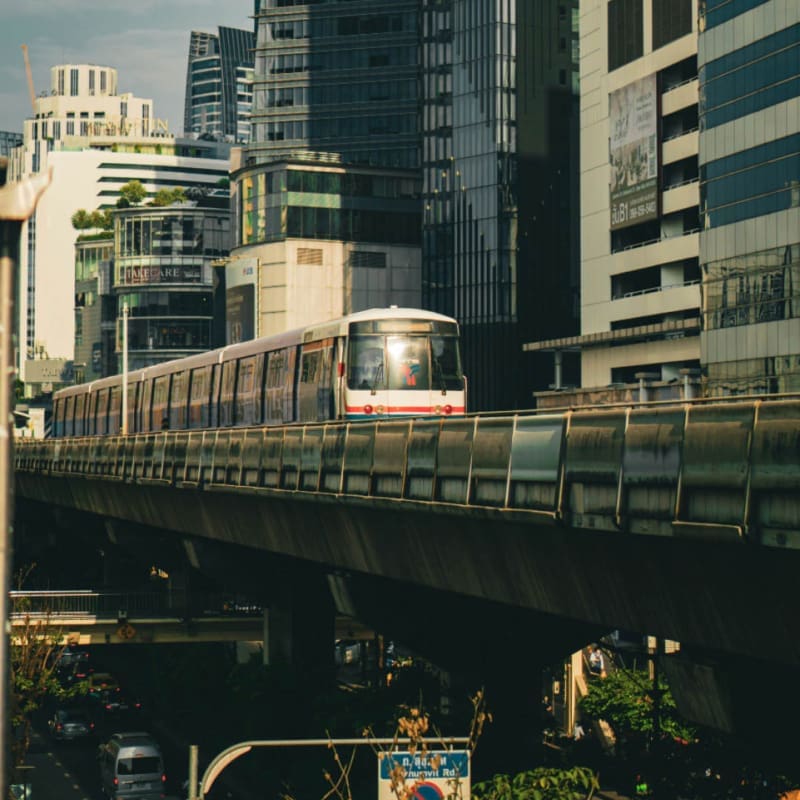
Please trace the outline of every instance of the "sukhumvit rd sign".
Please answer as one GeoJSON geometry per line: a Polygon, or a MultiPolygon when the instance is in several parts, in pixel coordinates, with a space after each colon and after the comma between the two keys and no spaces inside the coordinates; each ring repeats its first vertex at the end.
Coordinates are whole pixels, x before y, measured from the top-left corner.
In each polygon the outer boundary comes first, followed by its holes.
{"type": "Polygon", "coordinates": [[[609,99],[610,141],[610,187],[611,229],[614,230],[658,218],[658,152],[657,129],[657,93],[656,76],[652,75],[636,81],[610,94],[609,99]]]}

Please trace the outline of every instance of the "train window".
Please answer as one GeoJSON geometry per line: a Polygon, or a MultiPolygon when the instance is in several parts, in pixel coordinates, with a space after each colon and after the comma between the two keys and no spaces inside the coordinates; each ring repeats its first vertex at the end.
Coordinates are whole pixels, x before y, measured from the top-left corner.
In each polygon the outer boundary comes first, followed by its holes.
{"type": "Polygon", "coordinates": [[[232,360],[223,363],[222,368],[222,374],[220,391],[219,410],[219,427],[232,426],[234,422],[233,415],[234,410],[233,406],[235,385],[236,369],[236,362],[232,360]]]}
{"type": "Polygon", "coordinates": [[[85,421],[85,395],[81,394],[76,397],[75,408],[75,413],[74,432],[76,436],[82,436],[86,434],[85,421]]]}
{"type": "Polygon", "coordinates": [[[212,365],[211,384],[211,400],[210,427],[218,427],[220,415],[219,408],[221,374],[222,372],[220,363],[212,365]]]}
{"type": "Polygon", "coordinates": [[[156,429],[162,429],[168,426],[169,418],[169,395],[170,375],[164,375],[154,379],[152,393],[151,422],[151,430],[156,429]]]}
{"type": "Polygon", "coordinates": [[[192,369],[191,382],[188,428],[203,428],[209,426],[209,406],[211,379],[211,366],[192,369]]]}
{"type": "Polygon", "coordinates": [[[182,429],[186,428],[186,415],[188,380],[188,369],[180,372],[173,374],[171,388],[169,404],[169,427],[175,429],[182,429]]]}
{"type": "Polygon", "coordinates": [[[384,336],[362,336],[351,336],[348,362],[349,366],[348,375],[348,389],[368,389],[373,390],[385,387],[384,351],[384,336]]]}
{"type": "Polygon", "coordinates": [[[431,345],[432,388],[444,391],[449,390],[463,390],[464,383],[459,354],[458,338],[451,336],[431,336],[431,345]]]}
{"type": "Polygon", "coordinates": [[[102,389],[96,393],[96,421],[95,432],[102,435],[108,433],[108,389],[102,389]]]}
{"type": "Polygon", "coordinates": [[[269,352],[266,379],[265,420],[266,424],[280,424],[293,421],[293,391],[295,352],[294,348],[269,352]]]}
{"type": "Polygon", "coordinates": [[[115,386],[110,389],[108,420],[108,433],[113,434],[118,434],[120,430],[121,386],[115,386]]]}
{"type": "Polygon", "coordinates": [[[64,417],[65,421],[64,426],[64,432],[66,436],[70,436],[74,435],[75,428],[74,423],[74,412],[75,400],[74,396],[66,398],[66,405],[64,417]]]}
{"type": "Polygon", "coordinates": [[[261,421],[260,387],[262,382],[261,377],[263,365],[263,354],[240,359],[238,365],[238,374],[236,386],[236,404],[235,419],[237,425],[254,425],[261,421]]]}
{"type": "Polygon", "coordinates": [[[141,384],[138,382],[128,382],[128,432],[132,433],[141,429],[141,410],[140,406],[141,394],[141,384]]]}
{"type": "Polygon", "coordinates": [[[141,411],[142,431],[149,431],[153,430],[151,408],[153,383],[152,379],[145,379],[143,382],[141,411]]]}
{"type": "Polygon", "coordinates": [[[96,415],[97,393],[92,391],[84,401],[86,411],[85,415],[86,421],[85,432],[89,435],[93,435],[97,433],[96,422],[96,415]]]}
{"type": "Polygon", "coordinates": [[[402,336],[388,336],[387,340],[389,389],[430,389],[430,376],[428,358],[428,337],[402,336]]]}

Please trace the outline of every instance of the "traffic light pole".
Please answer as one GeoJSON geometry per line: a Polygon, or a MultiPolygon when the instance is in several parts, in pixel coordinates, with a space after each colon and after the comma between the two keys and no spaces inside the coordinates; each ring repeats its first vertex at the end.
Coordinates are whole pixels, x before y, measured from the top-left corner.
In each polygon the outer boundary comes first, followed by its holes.
{"type": "MultiPolygon", "coordinates": [[[[16,373],[14,359],[14,304],[20,235],[23,223],[31,216],[39,197],[51,180],[49,172],[27,180],[0,188],[0,578],[2,582],[0,589],[0,619],[7,620],[9,613],[9,597],[12,557],[13,494],[13,387],[16,373]]],[[[9,654],[9,636],[4,632],[0,639],[0,791],[6,792],[10,774],[7,763],[9,710],[8,706],[9,654]]]]}

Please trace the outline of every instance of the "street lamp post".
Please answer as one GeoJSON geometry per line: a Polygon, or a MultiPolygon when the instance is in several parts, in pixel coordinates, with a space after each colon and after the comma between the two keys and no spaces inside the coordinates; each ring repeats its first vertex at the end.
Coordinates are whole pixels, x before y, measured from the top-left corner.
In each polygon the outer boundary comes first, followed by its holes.
{"type": "Polygon", "coordinates": [[[122,357],[122,412],[121,431],[122,435],[128,435],[128,325],[129,307],[126,299],[123,303],[122,357]]]}
{"type": "MultiPolygon", "coordinates": [[[[15,281],[22,225],[32,214],[40,196],[50,182],[52,174],[48,171],[27,180],[0,188],[0,581],[0,619],[4,621],[8,619],[11,559],[13,511],[13,416],[12,412],[15,371],[14,358],[14,313],[15,281]]],[[[0,767],[0,787],[7,787],[7,737],[9,659],[8,636],[0,635],[0,767]]]]}

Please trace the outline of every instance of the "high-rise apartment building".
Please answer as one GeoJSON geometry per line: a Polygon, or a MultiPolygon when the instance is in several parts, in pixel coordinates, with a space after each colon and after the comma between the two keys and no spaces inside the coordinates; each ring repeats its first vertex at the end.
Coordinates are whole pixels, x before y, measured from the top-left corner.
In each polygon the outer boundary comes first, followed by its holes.
{"type": "Polygon", "coordinates": [[[586,389],[642,381],[677,385],[700,364],[700,310],[698,145],[697,0],[582,0],[580,7],[580,166],[581,336],[550,339],[533,346],[558,353],[575,349],[581,351],[581,385],[586,389]]]}
{"type": "Polygon", "coordinates": [[[254,58],[255,37],[252,31],[220,26],[217,34],[191,31],[186,82],[183,128],[186,135],[203,136],[229,142],[244,143],[250,139],[250,116],[252,101],[252,78],[254,58]]]}
{"type": "Polygon", "coordinates": [[[72,225],[71,216],[78,210],[114,207],[122,185],[138,179],[151,197],[161,188],[207,189],[228,176],[230,146],[216,142],[180,140],[166,134],[166,124],[154,117],[152,101],[117,94],[117,72],[111,68],[92,65],[64,65],[51,68],[51,94],[37,98],[34,117],[25,121],[22,145],[13,150],[8,180],[14,181],[51,167],[54,179],[21,231],[20,270],[16,311],[18,321],[19,375],[27,383],[30,363],[51,359],[66,362],[74,360],[76,299],[74,245],[79,233],[72,225]]]}
{"type": "Polygon", "coordinates": [[[701,336],[701,356],[708,395],[800,391],[800,4],[791,0],[706,0],[701,15],[698,61],[700,80],[700,192],[701,212],[700,261],[703,274],[703,330],[701,336]]]}
{"type": "Polygon", "coordinates": [[[344,162],[414,169],[420,165],[418,118],[418,0],[334,0],[323,3],[295,4],[277,0],[262,0],[257,17],[257,43],[254,73],[253,134],[246,160],[261,163],[302,151],[337,154],[344,162]]]}
{"type": "Polygon", "coordinates": [[[465,370],[470,379],[470,406],[474,411],[530,406],[532,389],[546,387],[552,378],[552,359],[522,354],[523,342],[577,333],[577,94],[577,0],[535,4],[513,0],[489,4],[482,0],[422,0],[423,171],[423,302],[426,307],[457,317],[461,324],[465,370]]]}

